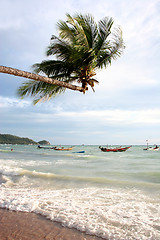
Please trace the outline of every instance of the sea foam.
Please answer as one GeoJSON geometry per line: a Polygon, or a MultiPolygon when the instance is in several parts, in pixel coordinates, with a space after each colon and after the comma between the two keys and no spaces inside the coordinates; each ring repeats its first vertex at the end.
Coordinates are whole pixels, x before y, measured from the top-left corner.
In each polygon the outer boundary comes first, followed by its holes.
{"type": "Polygon", "coordinates": [[[158,200],[150,198],[151,197],[145,195],[140,191],[135,190],[113,189],[109,189],[105,188],[101,189],[94,188],[78,189],[56,190],[45,190],[25,189],[16,187],[14,188],[9,188],[1,187],[0,192],[0,206],[12,210],[30,212],[41,214],[54,221],[60,222],[65,226],[76,229],[108,239],[119,240],[129,239],[144,240],[152,240],[150,239],[158,240],[160,236],[159,228],[160,224],[160,208],[158,200]]]}

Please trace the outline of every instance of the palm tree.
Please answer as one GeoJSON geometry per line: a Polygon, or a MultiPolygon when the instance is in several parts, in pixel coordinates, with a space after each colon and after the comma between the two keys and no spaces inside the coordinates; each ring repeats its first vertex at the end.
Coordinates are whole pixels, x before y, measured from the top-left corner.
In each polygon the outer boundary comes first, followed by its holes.
{"type": "Polygon", "coordinates": [[[36,98],[33,103],[36,103],[41,100],[47,100],[65,91],[68,86],[73,86],[73,83],[79,83],[82,87],[74,86],[75,89],[69,87],[71,89],[85,92],[90,85],[94,92],[94,84],[99,82],[94,78],[97,69],[101,69],[111,64],[112,60],[120,56],[123,51],[124,47],[122,36],[122,32],[119,27],[115,28],[110,32],[114,22],[112,18],[106,17],[97,23],[96,23],[91,15],[87,15],[77,14],[73,17],[67,13],[67,21],[59,21],[57,25],[59,32],[59,37],[52,35],[51,42],[47,50],[46,55],[56,57],[52,60],[46,60],[33,65],[33,69],[36,74],[35,75],[40,73],[48,77],[46,79],[54,79],[58,80],[58,83],[46,81],[29,81],[23,84],[18,90],[18,95],[22,97],[26,95],[30,95],[36,98]],[[65,85],[58,84],[60,82],[65,85]]]}
{"type": "Polygon", "coordinates": [[[3,73],[4,73],[17,76],[23,77],[28,79],[32,79],[36,81],[41,81],[45,83],[52,84],[67,88],[72,90],[76,90],[82,92],[83,92],[83,88],[78,86],[73,85],[65,82],[50,78],[36,74],[28,72],[13,68],[9,67],[3,66],[0,65],[0,72],[3,73]]]}

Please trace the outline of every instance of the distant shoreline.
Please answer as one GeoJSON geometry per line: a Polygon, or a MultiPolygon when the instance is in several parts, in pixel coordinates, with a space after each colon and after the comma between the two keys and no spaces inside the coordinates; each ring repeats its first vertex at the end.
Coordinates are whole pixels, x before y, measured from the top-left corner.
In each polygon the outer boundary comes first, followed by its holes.
{"type": "Polygon", "coordinates": [[[25,137],[21,137],[9,134],[0,134],[0,144],[9,144],[16,145],[14,144],[23,145],[40,145],[38,144],[45,145],[50,145],[50,143],[48,141],[44,140],[37,142],[36,142],[31,139],[25,137]]]}

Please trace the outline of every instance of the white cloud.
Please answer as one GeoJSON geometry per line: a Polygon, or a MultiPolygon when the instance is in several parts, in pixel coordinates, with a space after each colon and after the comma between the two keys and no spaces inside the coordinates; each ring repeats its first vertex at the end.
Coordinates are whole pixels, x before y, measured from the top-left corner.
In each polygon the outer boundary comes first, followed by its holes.
{"type": "MultiPolygon", "coordinates": [[[[31,118],[33,122],[42,123],[50,123],[56,122],[57,124],[61,122],[68,122],[73,123],[84,124],[88,125],[90,122],[105,126],[110,125],[125,125],[123,124],[130,125],[145,124],[147,125],[160,124],[160,109],[152,109],[126,110],[118,108],[114,109],[94,110],[88,110],[87,108],[84,110],[76,109],[71,111],[69,110],[66,111],[61,104],[55,104],[51,102],[47,102],[45,106],[45,104],[34,106],[32,105],[31,101],[23,100],[14,98],[4,97],[0,97],[0,110],[4,109],[8,111],[11,109],[16,109],[16,116],[22,120],[23,117],[27,118],[31,118]],[[21,109],[25,110],[25,112],[21,112],[21,109]],[[43,108],[43,113],[42,111],[43,108]]],[[[14,115],[14,119],[16,118],[14,115]]]]}
{"type": "Polygon", "coordinates": [[[96,92],[100,90],[103,91],[110,92],[111,90],[118,91],[120,92],[122,89],[133,88],[142,88],[142,90],[147,87],[154,86],[155,86],[159,83],[156,78],[155,80],[153,77],[152,69],[148,68],[148,69],[142,66],[138,66],[135,64],[128,64],[124,62],[118,63],[114,63],[113,61],[113,65],[106,69],[101,71],[97,74],[96,78],[99,82],[99,85],[95,85],[96,92]]]}
{"type": "Polygon", "coordinates": [[[15,98],[3,97],[0,96],[0,108],[25,108],[31,105],[31,102],[29,101],[19,99],[19,100],[15,98]]]}
{"type": "Polygon", "coordinates": [[[111,110],[95,111],[75,112],[64,112],[56,114],[56,116],[58,116],[62,118],[69,118],[73,120],[74,119],[78,119],[78,121],[83,121],[83,119],[88,122],[93,121],[91,122],[103,123],[103,125],[108,125],[106,124],[113,125],[118,125],[125,124],[129,125],[136,124],[160,124],[160,109],[137,110],[133,110],[133,111],[117,109],[115,110],[111,110]]]}
{"type": "MultiPolygon", "coordinates": [[[[112,110],[86,111],[79,112],[71,111],[73,112],[66,111],[68,112],[46,113],[32,113],[28,116],[32,118],[33,122],[42,123],[50,123],[55,124],[53,123],[59,124],[59,128],[62,123],[70,123],[69,129],[72,125],[72,123],[76,124],[77,122],[79,126],[86,124],[84,125],[88,126],[88,123],[92,125],[96,124],[100,126],[124,126],[139,125],[137,124],[144,125],[142,124],[149,125],[160,124],[160,109],[136,110],[128,110],[114,109],[116,110],[112,110]]],[[[96,132],[96,127],[95,130],[96,132]]]]}
{"type": "Polygon", "coordinates": [[[156,0],[152,1],[134,1],[134,5],[132,1],[129,1],[130,4],[127,10],[128,3],[126,6],[126,9],[124,9],[124,13],[125,11],[127,16],[123,17],[124,24],[123,22],[123,29],[124,37],[128,50],[134,55],[144,57],[148,57],[152,54],[154,54],[154,50],[156,47],[154,42],[159,40],[160,34],[160,25],[159,4],[159,0],[156,0]]]}

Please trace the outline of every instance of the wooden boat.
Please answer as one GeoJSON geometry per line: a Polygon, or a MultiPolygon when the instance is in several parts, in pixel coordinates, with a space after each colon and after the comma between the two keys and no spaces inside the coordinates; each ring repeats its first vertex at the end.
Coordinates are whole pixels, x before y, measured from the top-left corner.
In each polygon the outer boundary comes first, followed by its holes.
{"type": "Polygon", "coordinates": [[[148,140],[147,141],[146,139],[147,147],[142,150],[149,150],[149,148],[150,148],[148,144],[148,140]]]}
{"type": "Polygon", "coordinates": [[[59,148],[57,147],[52,148],[55,150],[62,151],[68,151],[72,150],[73,147],[66,148],[62,147],[59,148]]]}
{"type": "Polygon", "coordinates": [[[129,149],[130,148],[132,147],[130,146],[126,147],[122,147],[110,148],[107,147],[107,148],[99,146],[99,149],[100,147],[101,151],[106,152],[123,152],[129,149]]]}
{"type": "Polygon", "coordinates": [[[77,152],[72,152],[75,153],[85,153],[85,151],[79,151],[77,152]]]}
{"type": "Polygon", "coordinates": [[[160,148],[156,145],[153,149],[153,151],[158,151],[159,149],[160,148]]]}
{"type": "Polygon", "coordinates": [[[159,149],[160,148],[156,145],[155,147],[149,147],[142,150],[145,150],[154,151],[158,151],[159,149]]]}
{"type": "Polygon", "coordinates": [[[62,151],[67,151],[72,150],[73,147],[66,148],[62,147],[57,148],[59,147],[45,147],[38,145],[38,148],[41,149],[50,149],[62,151]]]}
{"type": "Polygon", "coordinates": [[[54,149],[54,147],[45,147],[38,145],[38,147],[36,148],[43,149],[54,149]]]}
{"type": "Polygon", "coordinates": [[[148,140],[146,140],[147,144],[147,147],[142,150],[147,150],[158,151],[159,149],[159,148],[155,143],[154,147],[149,147],[148,142],[148,140]]]}

